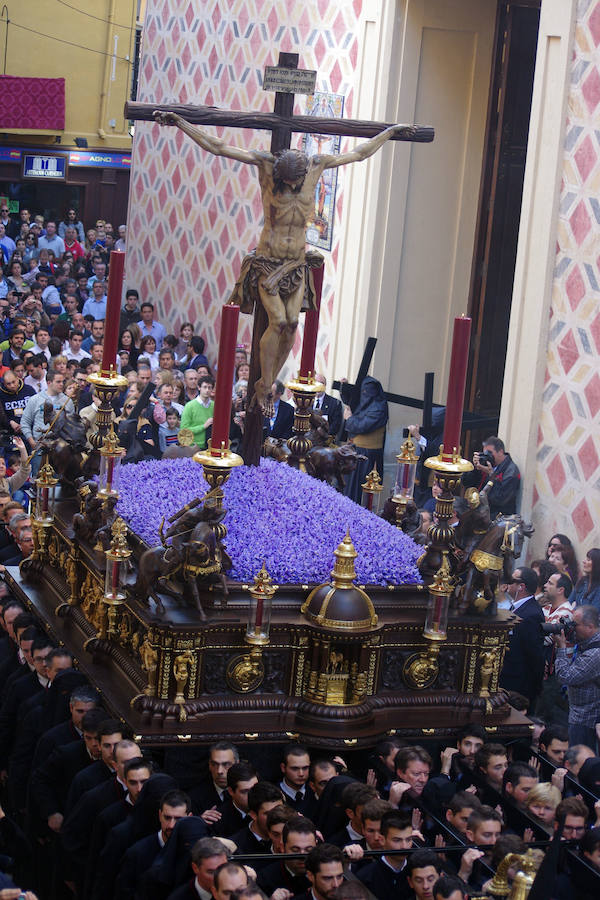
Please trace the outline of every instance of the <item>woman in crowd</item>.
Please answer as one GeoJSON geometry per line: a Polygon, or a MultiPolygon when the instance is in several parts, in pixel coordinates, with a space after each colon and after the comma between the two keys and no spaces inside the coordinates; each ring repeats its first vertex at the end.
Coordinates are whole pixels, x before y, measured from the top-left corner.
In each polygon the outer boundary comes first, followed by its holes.
{"type": "Polygon", "coordinates": [[[140,354],[139,350],[136,346],[134,333],[132,329],[135,328],[139,333],[139,329],[136,324],[125,329],[120,336],[119,349],[128,351],[129,355],[129,365],[135,367],[140,354]]]}
{"type": "Polygon", "coordinates": [[[188,322],[182,324],[180,331],[180,337],[175,352],[176,360],[181,363],[187,359],[187,353],[190,341],[194,334],[194,329],[192,324],[188,322]]]}
{"type": "Polygon", "coordinates": [[[575,589],[570,599],[574,602],[576,606],[583,605],[593,605],[600,611],[600,549],[596,548],[592,548],[588,552],[582,563],[582,568],[583,574],[575,586],[575,589]]]}
{"type": "Polygon", "coordinates": [[[240,381],[244,381],[248,384],[250,372],[250,367],[248,363],[242,362],[236,367],[235,371],[234,384],[236,384],[240,381]]]}
{"type": "Polygon", "coordinates": [[[9,290],[16,290],[21,292],[27,289],[27,285],[23,279],[22,274],[23,269],[22,262],[17,256],[17,253],[15,252],[8,267],[7,282],[9,286],[9,290]]]}
{"type": "Polygon", "coordinates": [[[547,559],[555,565],[559,571],[563,572],[569,576],[573,584],[577,582],[579,568],[574,548],[569,538],[565,534],[557,533],[552,536],[548,543],[546,554],[547,559]],[[553,559],[551,554],[558,554],[559,552],[561,556],[556,555],[553,559]]]}
{"type": "Polygon", "coordinates": [[[140,357],[144,357],[148,360],[153,373],[154,374],[159,367],[159,355],[156,349],[156,339],[151,335],[147,335],[142,338],[140,344],[140,357]]]}
{"type": "Polygon", "coordinates": [[[37,236],[33,231],[29,231],[25,238],[25,243],[24,262],[28,268],[31,260],[35,260],[37,256],[38,241],[37,236]]]}

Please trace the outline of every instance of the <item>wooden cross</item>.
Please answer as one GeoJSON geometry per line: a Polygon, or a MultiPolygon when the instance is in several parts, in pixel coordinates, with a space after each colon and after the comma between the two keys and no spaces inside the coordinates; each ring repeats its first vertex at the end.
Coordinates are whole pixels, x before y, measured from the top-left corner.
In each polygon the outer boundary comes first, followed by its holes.
{"type": "MultiPolygon", "coordinates": [[[[212,107],[184,105],[159,105],[128,101],[125,105],[125,117],[132,120],[153,121],[155,111],[176,113],[191,124],[225,126],[269,130],[272,134],[270,151],[274,153],[291,147],[291,133],[296,132],[372,138],[393,124],[369,121],[293,115],[294,93],[313,93],[315,81],[307,88],[310,72],[297,69],[299,56],[295,53],[280,53],[277,67],[270,69],[268,73],[277,83],[288,81],[284,89],[275,90],[274,113],[265,113],[225,110],[212,107]]],[[[255,381],[260,375],[259,342],[268,324],[267,315],[259,303],[255,311],[244,439],[242,451],[246,465],[259,465],[264,421],[259,404],[251,404],[255,381]]],[[[415,126],[410,133],[400,133],[391,139],[417,142],[431,142],[434,137],[433,127],[415,126]]]]}

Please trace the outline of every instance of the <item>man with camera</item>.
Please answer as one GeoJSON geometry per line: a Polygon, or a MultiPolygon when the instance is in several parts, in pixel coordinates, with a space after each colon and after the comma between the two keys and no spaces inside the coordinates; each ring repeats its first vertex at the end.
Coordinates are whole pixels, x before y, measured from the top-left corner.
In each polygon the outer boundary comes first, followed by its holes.
{"type": "Polygon", "coordinates": [[[564,627],[553,638],[556,648],[555,671],[560,683],[567,686],[569,704],[569,745],[584,744],[596,751],[596,739],[595,724],[600,718],[600,614],[594,606],[582,606],[576,608],[573,615],[574,636],[577,642],[576,651],[570,659],[567,650],[567,638],[564,627]]]}
{"type": "Polygon", "coordinates": [[[575,607],[569,600],[573,587],[569,577],[558,572],[549,576],[544,586],[542,605],[545,621],[542,627],[544,638],[545,662],[545,678],[542,693],[536,708],[536,715],[548,722],[556,723],[560,722],[566,726],[568,710],[567,700],[562,689],[562,684],[556,675],[554,666],[556,650],[552,636],[559,634],[563,628],[567,641],[566,647],[568,656],[572,656],[575,637],[572,616],[575,607]]]}
{"type": "Polygon", "coordinates": [[[509,454],[505,452],[505,444],[496,436],[492,436],[483,441],[483,448],[481,453],[475,452],[473,458],[474,470],[463,476],[463,483],[465,487],[475,487],[486,492],[489,500],[490,512],[492,520],[500,513],[510,515],[516,513],[516,502],[520,484],[520,471],[509,454]]]}

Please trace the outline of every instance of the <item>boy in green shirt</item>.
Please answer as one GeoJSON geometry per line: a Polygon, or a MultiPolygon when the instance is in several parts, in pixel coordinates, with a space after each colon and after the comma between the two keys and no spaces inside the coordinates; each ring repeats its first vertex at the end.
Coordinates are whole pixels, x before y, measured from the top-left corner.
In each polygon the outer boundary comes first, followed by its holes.
{"type": "Polygon", "coordinates": [[[201,449],[205,449],[207,445],[206,430],[212,425],[214,408],[214,403],[210,396],[214,385],[214,379],[209,376],[202,376],[198,383],[199,392],[197,397],[186,404],[182,411],[180,429],[186,428],[192,431],[194,438],[194,443],[201,449]]]}

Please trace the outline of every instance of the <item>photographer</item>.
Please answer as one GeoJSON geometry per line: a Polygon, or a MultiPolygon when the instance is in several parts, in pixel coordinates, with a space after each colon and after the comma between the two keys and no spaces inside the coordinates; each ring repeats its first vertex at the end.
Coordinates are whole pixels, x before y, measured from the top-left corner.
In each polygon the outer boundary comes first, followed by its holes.
{"type": "Polygon", "coordinates": [[[505,446],[502,440],[495,436],[491,436],[483,442],[483,448],[481,453],[475,452],[473,458],[474,471],[463,475],[463,485],[467,487],[472,486],[487,492],[489,503],[492,521],[499,513],[510,515],[516,513],[516,501],[520,483],[520,474],[519,469],[505,450],[505,446]]]}
{"type": "Polygon", "coordinates": [[[552,638],[556,648],[555,671],[560,683],[567,686],[569,702],[569,745],[584,744],[596,751],[596,738],[595,725],[600,717],[600,616],[598,610],[591,606],[584,606],[574,609],[573,618],[575,635],[577,642],[576,654],[570,659],[567,652],[567,639],[563,630],[552,638]]]}

